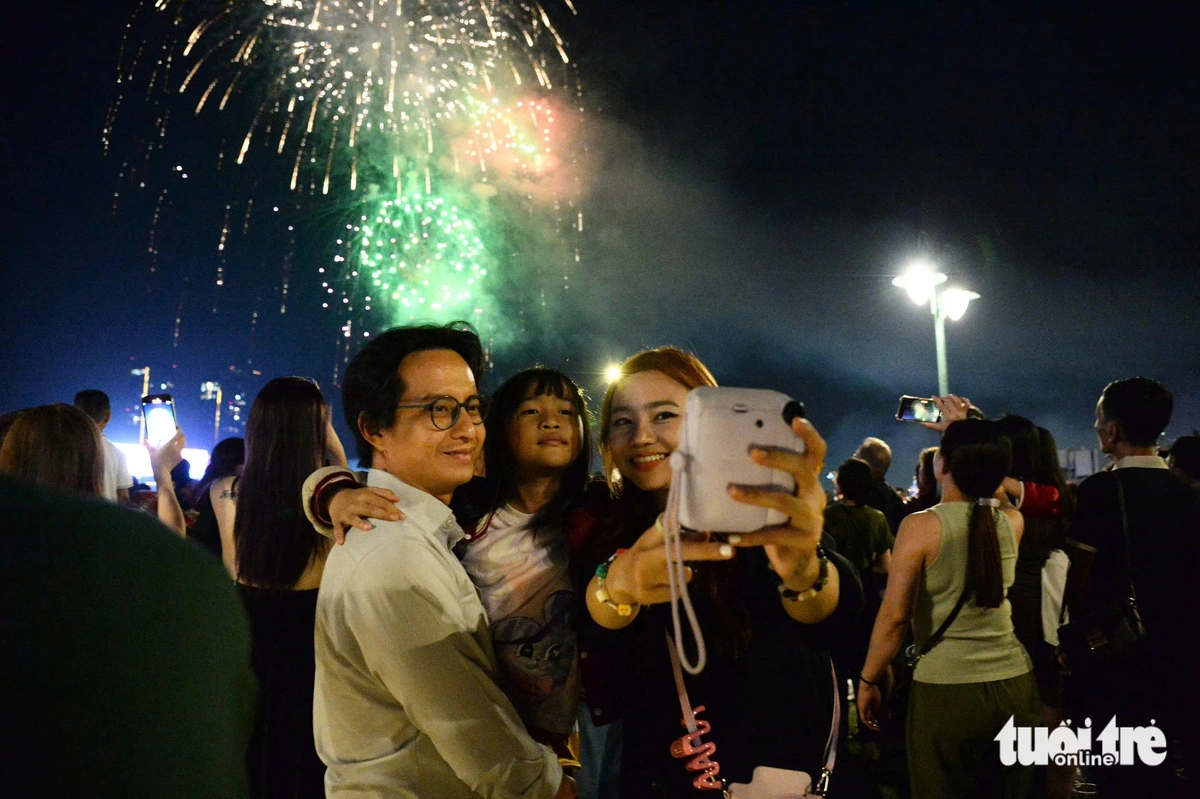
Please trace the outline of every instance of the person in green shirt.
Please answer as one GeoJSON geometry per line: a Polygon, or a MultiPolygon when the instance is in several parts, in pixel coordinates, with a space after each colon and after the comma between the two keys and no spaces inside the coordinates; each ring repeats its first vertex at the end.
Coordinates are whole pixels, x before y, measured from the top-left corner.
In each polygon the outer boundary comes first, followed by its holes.
{"type": "Polygon", "coordinates": [[[877,605],[880,591],[885,583],[894,539],[886,518],[882,512],[865,504],[872,482],[870,466],[861,459],[851,458],[840,464],[836,477],[838,501],[825,510],[825,530],[834,538],[839,552],[854,564],[861,574],[869,605],[873,594],[877,605]]]}

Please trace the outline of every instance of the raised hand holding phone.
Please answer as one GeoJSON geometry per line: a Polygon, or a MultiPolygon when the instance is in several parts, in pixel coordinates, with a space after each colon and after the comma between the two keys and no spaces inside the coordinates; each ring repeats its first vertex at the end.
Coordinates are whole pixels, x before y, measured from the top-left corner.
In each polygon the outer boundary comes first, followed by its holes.
{"type": "Polygon", "coordinates": [[[146,441],[150,446],[157,448],[161,447],[173,437],[178,429],[177,418],[173,397],[169,394],[156,394],[143,396],[142,401],[146,437],[146,441]]]}

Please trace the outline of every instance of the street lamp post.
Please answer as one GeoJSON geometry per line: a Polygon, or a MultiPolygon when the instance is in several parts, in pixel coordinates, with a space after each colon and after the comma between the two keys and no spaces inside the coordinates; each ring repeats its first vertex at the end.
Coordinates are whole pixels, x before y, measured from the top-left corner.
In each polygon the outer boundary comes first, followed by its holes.
{"type": "MultiPolygon", "coordinates": [[[[143,367],[131,370],[131,374],[135,376],[143,376],[143,382],[142,397],[149,395],[150,368],[148,365],[143,367]]],[[[139,443],[145,443],[145,415],[143,411],[141,416],[139,440],[139,443]]]]}
{"type": "Polygon", "coordinates": [[[938,381],[938,394],[943,397],[949,393],[945,332],[945,321],[947,317],[955,321],[961,319],[971,301],[980,297],[977,293],[959,288],[941,286],[947,279],[946,275],[937,271],[927,261],[916,261],[903,274],[893,279],[893,285],[905,289],[911,299],[918,305],[929,303],[931,313],[934,318],[938,381]]]}
{"type": "Polygon", "coordinates": [[[201,400],[215,400],[214,427],[214,446],[218,443],[220,431],[220,419],[223,400],[222,388],[220,384],[214,381],[207,381],[201,384],[201,400]]]}

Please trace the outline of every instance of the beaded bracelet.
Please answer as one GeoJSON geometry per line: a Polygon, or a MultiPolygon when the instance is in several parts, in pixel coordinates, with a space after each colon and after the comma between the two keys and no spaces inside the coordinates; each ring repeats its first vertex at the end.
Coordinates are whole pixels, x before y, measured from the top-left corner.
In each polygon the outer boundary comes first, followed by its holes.
{"type": "Polygon", "coordinates": [[[594,593],[595,599],[612,609],[619,615],[623,617],[631,616],[635,608],[640,606],[636,603],[617,603],[612,600],[605,586],[605,581],[609,568],[618,556],[625,552],[626,548],[619,548],[604,562],[597,566],[595,573],[597,588],[594,593]]]}
{"type": "Polygon", "coordinates": [[[818,546],[816,552],[819,559],[819,568],[817,580],[812,586],[802,591],[796,591],[789,588],[781,581],[777,588],[783,599],[799,603],[809,600],[818,594],[823,588],[828,580],[829,572],[829,560],[823,547],[818,546]]]}

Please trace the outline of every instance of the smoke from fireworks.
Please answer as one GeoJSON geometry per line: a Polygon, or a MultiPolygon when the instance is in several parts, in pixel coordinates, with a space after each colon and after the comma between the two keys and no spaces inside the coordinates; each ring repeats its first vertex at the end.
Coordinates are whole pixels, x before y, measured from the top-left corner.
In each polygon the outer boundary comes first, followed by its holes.
{"type": "MultiPolygon", "coordinates": [[[[502,325],[489,275],[537,260],[537,254],[520,251],[514,231],[524,226],[554,226],[562,236],[575,227],[572,180],[552,145],[555,125],[554,95],[571,82],[572,73],[562,40],[540,1],[511,0],[156,0],[145,3],[133,17],[119,68],[123,89],[105,126],[106,148],[125,94],[144,87],[148,97],[173,93],[192,115],[222,113],[241,128],[228,138],[219,160],[269,170],[271,162],[286,164],[286,186],[301,197],[331,199],[341,210],[338,275],[324,281],[325,306],[342,310],[343,333],[421,318],[468,318],[489,333],[502,325]],[[168,30],[132,45],[143,23],[165,23],[168,30]]],[[[165,102],[146,152],[162,148],[172,109],[165,102]]],[[[225,278],[228,219],[220,236],[221,280],[225,278]]]]}

